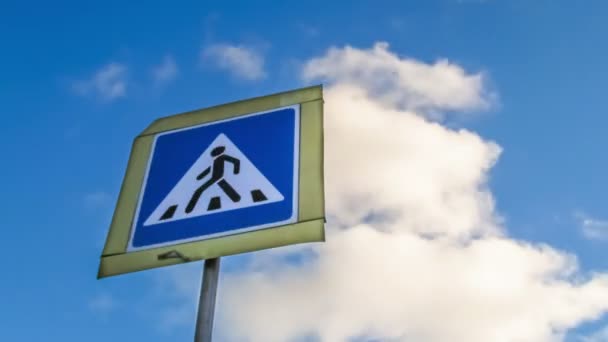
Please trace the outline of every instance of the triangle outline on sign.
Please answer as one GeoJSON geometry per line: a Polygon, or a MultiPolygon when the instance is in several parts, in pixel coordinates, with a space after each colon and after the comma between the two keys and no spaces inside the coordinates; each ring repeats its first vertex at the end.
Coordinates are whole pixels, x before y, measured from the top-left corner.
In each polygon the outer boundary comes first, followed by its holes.
{"type": "Polygon", "coordinates": [[[245,208],[282,201],[284,197],[274,186],[225,134],[220,133],[191,166],[144,222],[142,226],[148,226],[245,208]],[[211,152],[218,146],[226,147],[223,153],[223,176],[203,190],[195,205],[188,205],[193,201],[194,193],[205,184],[212,182],[214,159],[211,152]],[[238,174],[234,158],[238,166],[238,174]],[[229,183],[227,186],[219,183],[229,183]],[[203,174],[207,169],[208,173],[203,174]],[[186,212],[187,208],[191,212],[186,212]]]}

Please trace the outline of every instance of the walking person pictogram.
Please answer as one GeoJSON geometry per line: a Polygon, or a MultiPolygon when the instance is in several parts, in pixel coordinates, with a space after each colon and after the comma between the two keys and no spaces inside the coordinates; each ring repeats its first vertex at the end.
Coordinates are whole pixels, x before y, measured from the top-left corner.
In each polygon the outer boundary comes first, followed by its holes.
{"type": "MultiPolygon", "coordinates": [[[[225,150],[225,146],[217,146],[210,153],[213,158],[212,165],[203,170],[195,179],[201,180],[211,174],[211,178],[204,183],[195,190],[185,209],[185,213],[191,213],[196,206],[202,194],[212,185],[217,184],[232,201],[236,203],[241,200],[240,194],[224,179],[225,171],[225,163],[233,163],[233,172],[235,175],[240,173],[240,159],[224,154],[225,150]]],[[[221,208],[221,198],[216,196],[210,199],[207,210],[215,210],[221,208]]],[[[159,220],[166,220],[173,217],[177,209],[178,205],[172,205],[165,211],[159,220]]]]}
{"type": "Polygon", "coordinates": [[[272,203],[283,200],[283,196],[256,167],[225,135],[220,134],[199,157],[152,214],[148,219],[146,225],[221,212],[231,210],[246,208],[256,205],[272,203]]]}
{"type": "MultiPolygon", "coordinates": [[[[205,190],[216,183],[233,202],[237,202],[240,201],[241,197],[235,189],[224,179],[225,167],[226,163],[233,163],[233,172],[235,175],[240,173],[240,160],[231,156],[224,154],[225,150],[225,146],[218,146],[211,151],[211,155],[214,157],[213,164],[208,167],[197,176],[197,180],[201,180],[211,173],[211,178],[195,190],[185,210],[186,214],[192,212],[197,204],[199,199],[205,190]]],[[[209,204],[209,210],[217,209],[221,206],[219,197],[213,197],[209,204]]]]}

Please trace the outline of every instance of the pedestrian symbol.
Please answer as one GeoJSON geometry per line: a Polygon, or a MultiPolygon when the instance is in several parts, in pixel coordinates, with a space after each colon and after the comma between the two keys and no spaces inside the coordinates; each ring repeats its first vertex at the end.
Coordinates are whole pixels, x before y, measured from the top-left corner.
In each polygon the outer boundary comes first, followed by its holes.
{"type": "Polygon", "coordinates": [[[236,146],[225,134],[220,134],[200,156],[146,220],[144,226],[152,225],[221,212],[281,201],[285,198],[281,194],[256,167],[236,146]]]}

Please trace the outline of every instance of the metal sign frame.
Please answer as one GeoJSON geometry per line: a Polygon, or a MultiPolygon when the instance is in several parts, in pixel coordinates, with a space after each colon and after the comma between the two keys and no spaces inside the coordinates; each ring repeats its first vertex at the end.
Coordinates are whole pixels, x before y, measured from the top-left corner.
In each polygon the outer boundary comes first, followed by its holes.
{"type": "Polygon", "coordinates": [[[153,268],[271,248],[299,243],[325,241],[324,226],[325,219],[323,165],[323,99],[321,85],[276,94],[244,100],[158,119],[151,124],[134,140],[130,157],[99,267],[98,278],[106,277],[153,268]],[[134,251],[128,251],[128,245],[140,195],[152,150],[153,143],[156,136],[166,132],[270,110],[292,105],[300,105],[300,111],[298,217],[295,223],[248,232],[154,248],[134,251]]]}

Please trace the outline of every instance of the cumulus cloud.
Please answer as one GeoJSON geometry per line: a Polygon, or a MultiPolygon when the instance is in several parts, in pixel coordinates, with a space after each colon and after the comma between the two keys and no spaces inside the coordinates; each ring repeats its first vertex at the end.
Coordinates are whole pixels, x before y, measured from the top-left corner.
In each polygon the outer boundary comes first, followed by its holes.
{"type": "Polygon", "coordinates": [[[167,54],[159,65],[153,67],[151,71],[152,77],[154,81],[157,85],[160,85],[168,83],[172,81],[177,77],[178,73],[178,68],[176,63],[173,57],[167,54]]]}
{"type": "Polygon", "coordinates": [[[263,79],[266,75],[264,68],[264,57],[259,51],[254,48],[243,45],[233,45],[222,43],[207,46],[202,52],[201,55],[204,63],[210,63],[220,69],[227,71],[236,78],[249,81],[253,81],[263,79]]]}
{"type": "Polygon", "coordinates": [[[390,51],[387,43],[376,43],[371,49],[359,49],[348,46],[341,48],[332,48],[323,56],[310,60],[302,72],[306,80],[318,79],[334,84],[346,84],[357,87],[374,100],[375,104],[380,104],[387,108],[402,110],[416,110],[427,115],[439,111],[461,111],[487,108],[492,102],[493,94],[484,87],[485,76],[481,73],[469,74],[461,67],[445,59],[429,64],[409,58],[403,58],[390,51]]]}
{"type": "Polygon", "coordinates": [[[595,240],[608,241],[608,221],[595,218],[591,217],[586,214],[582,213],[578,213],[574,216],[579,220],[579,224],[582,234],[587,238],[591,240],[595,240]]]}
{"type": "Polygon", "coordinates": [[[127,87],[127,68],[125,65],[118,63],[110,63],[93,74],[90,78],[73,82],[72,88],[77,94],[85,96],[93,95],[105,101],[111,101],[126,95],[127,87]]]}
{"type": "Polygon", "coordinates": [[[586,274],[580,271],[576,257],[546,245],[512,239],[495,208],[493,196],[487,184],[489,173],[501,154],[501,147],[471,131],[450,129],[430,119],[429,113],[486,108],[492,102],[481,74],[468,72],[459,66],[442,61],[431,64],[397,56],[382,42],[370,49],[332,48],[324,55],[310,60],[303,69],[303,77],[310,81],[326,80],[325,96],[326,188],[328,216],[327,243],[295,246],[254,253],[241,270],[225,272],[219,293],[217,335],[224,341],[313,341],[336,342],[353,340],[438,342],[451,341],[484,342],[546,342],[563,340],[566,332],[584,321],[598,318],[608,310],[608,274],[586,274]]]}

